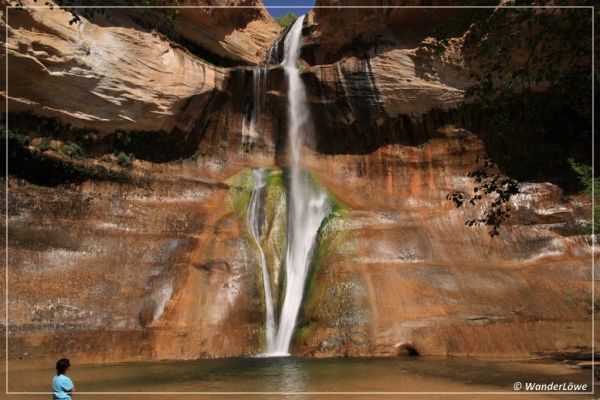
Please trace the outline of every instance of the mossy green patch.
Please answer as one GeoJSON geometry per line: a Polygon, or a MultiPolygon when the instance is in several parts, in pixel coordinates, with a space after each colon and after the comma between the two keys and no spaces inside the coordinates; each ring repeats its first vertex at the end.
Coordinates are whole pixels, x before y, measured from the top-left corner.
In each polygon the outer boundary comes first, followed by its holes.
{"type": "Polygon", "coordinates": [[[243,170],[227,179],[226,182],[229,186],[229,210],[237,214],[241,217],[245,217],[246,216],[252,192],[253,182],[252,171],[249,167],[243,170]]]}
{"type": "MultiPolygon", "coordinates": [[[[346,241],[351,240],[349,231],[344,228],[345,222],[350,216],[349,208],[332,194],[328,193],[328,200],[332,210],[323,220],[318,230],[317,241],[310,270],[308,274],[303,297],[303,304],[300,311],[299,322],[293,341],[298,345],[305,343],[314,326],[325,325],[336,326],[336,315],[344,315],[343,319],[347,319],[348,314],[352,312],[353,307],[346,307],[341,311],[332,304],[329,308],[333,309],[330,316],[320,313],[321,303],[325,298],[330,299],[323,292],[324,288],[320,284],[323,273],[322,267],[327,261],[331,255],[340,253],[339,249],[346,241]]],[[[325,190],[313,173],[309,175],[310,182],[321,190],[325,190]]],[[[353,305],[352,301],[347,295],[344,304],[353,305]]]]}
{"type": "Polygon", "coordinates": [[[262,245],[271,279],[271,290],[273,297],[276,301],[275,307],[278,311],[283,299],[282,295],[285,282],[285,272],[283,268],[286,247],[287,233],[287,192],[284,179],[283,170],[275,169],[268,172],[265,188],[265,194],[263,202],[263,213],[265,222],[262,240],[262,245]]]}
{"type": "MultiPolygon", "coordinates": [[[[277,302],[281,293],[281,280],[285,278],[282,272],[283,258],[285,254],[287,223],[287,193],[283,171],[278,169],[265,170],[265,184],[262,190],[260,209],[260,245],[264,254],[269,274],[269,282],[277,313],[281,302],[277,302]]],[[[254,290],[264,314],[266,306],[264,300],[264,279],[260,265],[260,250],[256,244],[247,222],[250,203],[254,187],[254,177],[252,168],[247,168],[225,180],[229,187],[228,206],[233,216],[241,221],[246,228],[242,235],[248,251],[247,267],[254,268],[252,272],[254,290]]],[[[265,336],[265,331],[260,334],[265,336]]]]}
{"type": "MultiPolygon", "coordinates": [[[[315,327],[320,325],[337,326],[344,326],[351,321],[361,320],[355,311],[355,298],[362,287],[358,277],[341,279],[333,286],[325,279],[326,285],[320,285],[322,274],[332,272],[327,269],[322,271],[322,265],[329,264],[332,254],[338,258],[344,243],[349,239],[349,231],[344,227],[350,215],[349,208],[333,195],[327,194],[331,210],[321,223],[317,234],[313,257],[305,285],[303,306],[300,311],[300,320],[294,338],[296,344],[306,343],[315,327]],[[323,301],[327,312],[320,312],[323,301]]],[[[287,241],[288,195],[289,174],[287,170],[273,169],[266,171],[266,179],[262,195],[260,215],[261,215],[260,244],[265,256],[269,273],[272,296],[276,301],[275,307],[277,315],[284,301],[286,278],[284,269],[287,241]]],[[[230,186],[229,199],[229,206],[233,214],[247,225],[248,210],[254,186],[253,170],[248,167],[226,180],[230,186]]],[[[264,312],[264,288],[259,251],[250,233],[250,226],[244,237],[247,244],[249,263],[251,267],[257,266],[252,274],[258,299],[264,312]]],[[[309,181],[315,190],[326,192],[315,175],[308,173],[309,181]]],[[[261,330],[261,347],[265,338],[264,325],[261,330]]]]}
{"type": "MultiPolygon", "coordinates": [[[[319,228],[317,236],[317,243],[314,256],[305,287],[304,299],[308,301],[314,289],[315,281],[320,266],[323,262],[327,255],[331,253],[331,248],[348,239],[348,231],[342,228],[344,219],[349,218],[349,208],[332,194],[328,193],[328,200],[331,207],[331,211],[323,220],[319,228]]],[[[322,186],[314,174],[310,174],[311,184],[322,186]]]]}
{"type": "Polygon", "coordinates": [[[296,329],[294,338],[294,342],[298,345],[307,345],[308,343],[307,341],[314,329],[318,325],[313,321],[308,321],[307,323],[296,329]]]}

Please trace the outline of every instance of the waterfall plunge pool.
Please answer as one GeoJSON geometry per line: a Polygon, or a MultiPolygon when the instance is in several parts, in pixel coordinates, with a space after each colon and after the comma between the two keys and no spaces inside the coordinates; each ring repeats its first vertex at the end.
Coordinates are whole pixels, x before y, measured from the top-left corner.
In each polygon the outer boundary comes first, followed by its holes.
{"type": "MultiPolygon", "coordinates": [[[[69,374],[73,379],[79,392],[146,392],[145,395],[122,395],[123,399],[148,399],[148,392],[328,392],[513,392],[514,382],[559,383],[591,383],[591,370],[577,369],[558,362],[460,358],[446,357],[352,358],[306,359],[291,357],[279,358],[248,358],[202,359],[190,361],[165,361],[78,365],[76,359],[72,359],[73,367],[69,374]]],[[[9,391],[47,392],[53,372],[53,363],[33,364],[22,361],[11,361],[9,368],[9,391]]],[[[280,397],[256,393],[249,394],[202,396],[202,398],[232,398],[255,399],[280,397]]],[[[293,394],[289,398],[299,399],[320,398],[316,394],[293,394]]],[[[195,396],[172,394],[155,398],[189,399],[195,396]]],[[[107,396],[88,394],[85,399],[99,399],[107,396]]],[[[531,396],[535,398],[557,398],[549,394],[531,396]]],[[[47,395],[30,395],[26,398],[47,398],[47,395]]],[[[565,394],[559,398],[570,398],[565,394]]],[[[573,394],[572,399],[581,397],[573,394]]],[[[396,397],[385,395],[386,399],[396,397]]],[[[122,398],[115,395],[110,398],[122,398]]]]}

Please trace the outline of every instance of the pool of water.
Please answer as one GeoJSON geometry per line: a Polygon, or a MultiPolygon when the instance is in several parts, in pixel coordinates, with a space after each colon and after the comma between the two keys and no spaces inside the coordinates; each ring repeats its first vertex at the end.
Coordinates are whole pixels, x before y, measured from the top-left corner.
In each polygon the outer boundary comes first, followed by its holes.
{"type": "MultiPolygon", "coordinates": [[[[419,393],[445,392],[444,398],[460,398],[450,392],[479,393],[514,392],[513,385],[517,382],[592,384],[591,370],[576,369],[560,363],[534,361],[494,360],[463,358],[425,357],[345,359],[304,359],[288,357],[284,358],[242,358],[184,361],[145,362],[77,365],[76,360],[72,360],[73,366],[69,372],[79,392],[113,392],[110,398],[134,399],[161,398],[167,399],[214,398],[241,399],[281,398],[308,399],[326,397],[316,392],[336,392],[335,398],[402,398],[398,395],[384,394],[382,392],[413,392],[412,399],[419,393]],[[338,392],[360,392],[351,395],[338,392]],[[183,395],[182,391],[197,393],[183,395]],[[159,395],[158,391],[171,393],[159,395]],[[311,392],[302,394],[296,392],[311,392]]],[[[38,365],[16,362],[9,364],[9,392],[40,392],[38,395],[31,393],[26,398],[48,398],[49,384],[53,374],[53,365],[38,365]]],[[[92,399],[109,397],[101,394],[87,394],[79,398],[92,399]]],[[[535,395],[535,398],[557,398],[557,395],[535,395]]],[[[563,395],[558,398],[568,398],[573,396],[563,395]]],[[[496,398],[487,394],[486,398],[496,398]]]]}

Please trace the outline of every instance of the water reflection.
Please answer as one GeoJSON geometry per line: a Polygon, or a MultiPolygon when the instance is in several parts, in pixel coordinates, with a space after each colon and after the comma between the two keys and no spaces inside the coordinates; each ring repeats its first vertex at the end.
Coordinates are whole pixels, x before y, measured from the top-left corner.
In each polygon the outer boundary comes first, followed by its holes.
{"type": "MultiPolygon", "coordinates": [[[[245,376],[257,386],[253,388],[253,391],[284,392],[292,392],[296,393],[310,390],[307,385],[310,380],[309,369],[303,364],[303,360],[292,357],[263,357],[265,356],[239,360],[239,368],[236,368],[241,375],[245,376]]],[[[296,396],[293,398],[301,398],[296,396]]],[[[231,374],[231,369],[228,374],[231,374]]]]}
{"type": "MultiPolygon", "coordinates": [[[[591,383],[591,372],[555,363],[543,363],[456,358],[426,357],[395,359],[326,359],[322,360],[281,357],[277,358],[249,358],[89,365],[75,365],[72,375],[80,392],[201,392],[205,393],[216,392],[269,392],[290,393],[284,398],[297,399],[309,399],[315,397],[301,392],[476,392],[480,391],[511,392],[515,381],[591,383]]],[[[11,362],[10,371],[10,389],[14,391],[46,392],[53,370],[47,365],[11,362]]],[[[256,394],[257,398],[267,397],[256,394]]]]}
{"type": "Polygon", "coordinates": [[[281,373],[279,377],[278,387],[277,391],[284,392],[300,392],[307,391],[306,383],[308,380],[307,372],[303,369],[301,364],[295,359],[290,359],[280,367],[281,373]]]}

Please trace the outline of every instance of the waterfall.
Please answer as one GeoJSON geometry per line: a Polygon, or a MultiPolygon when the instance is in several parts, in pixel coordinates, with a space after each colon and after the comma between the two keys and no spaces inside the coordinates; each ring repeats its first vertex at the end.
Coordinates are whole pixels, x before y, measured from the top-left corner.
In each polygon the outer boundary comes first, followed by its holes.
{"type": "MultiPolygon", "coordinates": [[[[272,296],[270,286],[269,272],[260,239],[260,205],[265,184],[265,169],[253,169],[253,188],[248,210],[248,224],[253,238],[259,251],[263,280],[266,310],[266,352],[261,356],[282,356],[289,355],[289,349],[302,301],[306,279],[311,265],[318,231],[323,220],[331,211],[327,194],[317,185],[311,182],[310,176],[300,165],[301,153],[305,138],[313,132],[306,97],[306,91],[300,76],[298,63],[304,16],[300,16],[288,31],[283,44],[283,60],[281,64],[285,72],[288,83],[288,120],[289,176],[287,236],[285,263],[286,275],[284,299],[277,326],[275,322],[272,296]]],[[[253,108],[248,121],[244,118],[243,131],[244,137],[256,138],[258,121],[266,79],[266,66],[260,65],[253,70],[253,87],[254,91],[253,108]]],[[[269,53],[269,61],[277,59],[277,42],[269,53]]]]}
{"type": "Polygon", "coordinates": [[[259,64],[252,69],[253,89],[253,98],[252,109],[249,116],[244,115],[242,123],[242,137],[245,143],[250,145],[256,142],[258,138],[259,120],[262,104],[266,88],[267,64],[259,64]]]}
{"type": "Polygon", "coordinates": [[[253,188],[249,205],[248,214],[248,224],[253,238],[259,251],[260,260],[262,272],[264,292],[264,298],[266,309],[265,321],[267,353],[274,351],[274,343],[275,329],[274,312],[270,284],[270,280],[264,251],[261,245],[260,236],[260,226],[262,219],[260,216],[260,208],[263,191],[265,184],[265,169],[253,169],[253,188]]]}
{"type": "Polygon", "coordinates": [[[321,223],[331,209],[325,193],[310,181],[309,174],[300,167],[300,157],[304,138],[311,130],[305,87],[300,77],[298,63],[304,16],[300,16],[293,24],[284,41],[284,55],[282,64],[288,81],[288,132],[290,167],[290,178],[286,259],[286,284],[284,300],[280,315],[277,333],[271,355],[289,355],[289,349],[302,299],[306,279],[310,266],[315,245],[315,240],[321,223]]]}

